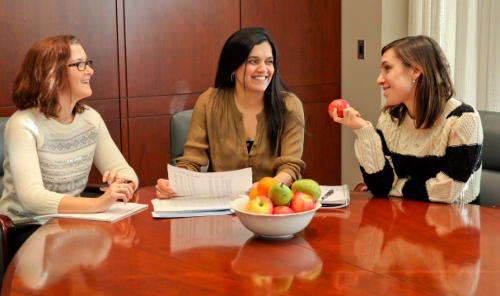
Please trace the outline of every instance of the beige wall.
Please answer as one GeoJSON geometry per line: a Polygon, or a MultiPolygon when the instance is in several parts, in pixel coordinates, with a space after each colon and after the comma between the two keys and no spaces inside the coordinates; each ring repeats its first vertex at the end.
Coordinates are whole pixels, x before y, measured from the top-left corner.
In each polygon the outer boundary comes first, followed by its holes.
{"type": "MultiPolygon", "coordinates": [[[[382,26],[381,45],[382,47],[395,40],[404,37],[408,36],[409,0],[382,0],[382,26]]],[[[382,88],[379,88],[381,97],[381,107],[385,104],[386,100],[383,94],[382,88]]]]}
{"type": "MultiPolygon", "coordinates": [[[[408,31],[408,0],[343,0],[342,5],[342,90],[342,98],[350,103],[353,108],[359,111],[363,118],[376,125],[380,109],[385,100],[382,96],[381,87],[376,84],[376,79],[379,75],[380,49],[392,40],[406,36],[408,31]],[[357,40],[365,40],[365,60],[357,59],[357,40]]],[[[356,137],[351,129],[342,126],[342,183],[347,184],[352,190],[362,179],[359,164],[354,152],[354,141],[356,137]]]]}

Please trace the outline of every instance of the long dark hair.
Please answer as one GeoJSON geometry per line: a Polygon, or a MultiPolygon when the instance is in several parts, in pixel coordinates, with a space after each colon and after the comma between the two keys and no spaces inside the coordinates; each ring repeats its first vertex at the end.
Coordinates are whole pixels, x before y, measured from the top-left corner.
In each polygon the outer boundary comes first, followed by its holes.
{"type": "MultiPolygon", "coordinates": [[[[231,78],[232,73],[239,68],[242,64],[246,62],[254,46],[268,41],[272,49],[274,69],[274,73],[270,83],[264,93],[264,109],[267,126],[267,135],[272,151],[276,150],[279,137],[289,112],[287,111],[284,99],[285,94],[282,91],[290,92],[289,88],[283,82],[279,74],[278,67],[278,52],[274,42],[266,30],[260,27],[249,27],[238,31],[231,35],[224,45],[219,60],[215,83],[215,87],[218,95],[227,90],[235,87],[235,83],[231,78]]],[[[223,98],[227,96],[220,96],[223,98]]]]}
{"type": "MultiPolygon", "coordinates": [[[[382,52],[382,56],[388,49],[393,49],[397,57],[402,61],[404,66],[409,67],[416,67],[420,69],[422,73],[416,82],[417,84],[415,92],[415,127],[421,129],[426,129],[431,128],[443,111],[446,103],[455,93],[450,75],[450,66],[444,53],[438,43],[430,37],[424,36],[411,36],[396,40],[383,47],[382,52]]],[[[400,104],[395,106],[385,106],[382,111],[388,110],[392,118],[398,120],[398,126],[402,123],[408,111],[404,104],[400,104]]]]}
{"type": "MultiPolygon", "coordinates": [[[[18,109],[22,110],[33,107],[37,108],[48,118],[56,118],[61,106],[59,103],[59,91],[65,88],[70,88],[67,75],[67,63],[71,56],[70,46],[74,44],[81,44],[80,40],[74,36],[70,35],[60,35],[41,39],[31,46],[15,79],[11,96],[13,102],[18,109]]],[[[85,110],[85,104],[80,100],[75,106],[72,114],[81,113],[85,110]]]]}

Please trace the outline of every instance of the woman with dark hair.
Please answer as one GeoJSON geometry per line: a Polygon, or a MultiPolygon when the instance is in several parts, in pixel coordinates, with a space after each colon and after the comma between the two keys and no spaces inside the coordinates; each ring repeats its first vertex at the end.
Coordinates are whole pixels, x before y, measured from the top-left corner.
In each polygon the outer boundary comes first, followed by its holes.
{"type": "MultiPolygon", "coordinates": [[[[300,179],[305,163],[301,160],[304,140],[304,115],[301,101],[291,93],[281,79],[278,70],[278,54],[275,44],[267,32],[263,28],[251,27],[236,32],[227,40],[221,52],[215,83],[215,88],[211,88],[201,95],[194,108],[183,156],[178,158],[176,166],[198,172],[201,166],[207,165],[209,161],[207,150],[210,149],[210,160],[209,171],[218,172],[252,167],[253,182],[257,182],[264,177],[273,177],[279,182],[289,185],[295,180],[300,179]]],[[[158,198],[169,198],[176,195],[171,188],[168,180],[159,179],[156,186],[158,198]]]]}
{"type": "Polygon", "coordinates": [[[91,213],[107,211],[116,200],[121,199],[126,202],[131,198],[138,183],[137,175],[127,163],[110,136],[103,120],[97,112],[83,103],[83,99],[91,95],[90,79],[93,74],[92,61],[88,61],[80,40],[70,34],[41,39],[30,48],[17,75],[13,86],[12,99],[19,110],[14,113],[7,123],[5,133],[4,191],[0,200],[0,213],[10,216],[16,225],[29,224],[37,224],[36,215],[59,213],[91,213]],[[86,186],[92,163],[103,173],[103,181],[111,184],[102,196],[95,198],[79,198],[86,186]],[[124,183],[130,179],[133,183],[124,183]]]}
{"type": "Polygon", "coordinates": [[[358,137],[355,143],[355,153],[360,163],[365,183],[375,196],[402,196],[410,199],[448,203],[456,202],[467,203],[475,201],[479,194],[482,162],[482,152],[483,132],[478,112],[472,107],[453,98],[454,91],[449,72],[449,65],[441,48],[433,39],[423,36],[401,38],[385,46],[382,50],[381,72],[376,82],[383,87],[387,103],[382,110],[376,131],[371,123],[362,119],[357,111],[352,108],[345,109],[343,118],[338,117],[335,109],[333,113],[334,120],[353,129],[358,137]]]}

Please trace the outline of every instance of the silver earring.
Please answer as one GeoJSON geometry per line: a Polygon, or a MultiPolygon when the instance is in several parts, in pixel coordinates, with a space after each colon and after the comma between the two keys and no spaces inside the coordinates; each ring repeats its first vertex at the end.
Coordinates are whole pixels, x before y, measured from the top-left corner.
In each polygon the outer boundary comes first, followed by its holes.
{"type": "Polygon", "coordinates": [[[234,81],[235,74],[233,74],[235,73],[231,74],[231,82],[235,82],[234,81]]]}
{"type": "Polygon", "coordinates": [[[415,80],[413,80],[413,83],[415,83],[415,80]]]}

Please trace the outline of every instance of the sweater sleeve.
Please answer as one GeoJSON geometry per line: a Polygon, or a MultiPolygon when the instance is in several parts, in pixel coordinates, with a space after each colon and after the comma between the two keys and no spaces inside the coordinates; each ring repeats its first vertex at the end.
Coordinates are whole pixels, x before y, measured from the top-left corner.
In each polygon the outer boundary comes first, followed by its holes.
{"type": "Polygon", "coordinates": [[[136,183],[136,191],[139,186],[138,178],[135,172],[126,161],[122,154],[112,139],[104,122],[99,115],[98,132],[98,136],[94,159],[94,163],[102,175],[105,172],[115,170],[118,177],[123,177],[136,183]]]}
{"type": "Polygon", "coordinates": [[[302,159],[304,140],[304,128],[305,122],[304,117],[304,113],[301,101],[295,96],[295,95],[290,94],[287,101],[287,108],[290,112],[290,113],[285,123],[285,127],[281,137],[281,144],[280,142],[281,152],[280,156],[275,159],[275,169],[277,173],[286,172],[295,180],[301,179],[301,173],[305,168],[306,164],[302,159]]]}
{"type": "Polygon", "coordinates": [[[62,194],[47,190],[44,186],[39,161],[37,150],[37,137],[40,137],[40,132],[31,118],[24,116],[11,117],[7,124],[5,132],[5,137],[6,161],[10,167],[11,177],[18,200],[25,212],[31,214],[52,214],[57,213],[58,205],[64,194],[62,194]]]}
{"type": "Polygon", "coordinates": [[[212,92],[211,87],[207,92],[203,93],[197,101],[193,110],[193,112],[184,149],[184,154],[176,159],[176,167],[185,167],[189,170],[199,172],[201,167],[207,165],[209,158],[207,152],[209,147],[207,125],[207,116],[206,111],[208,100],[212,92]]]}
{"type": "Polygon", "coordinates": [[[363,128],[354,131],[358,137],[355,141],[355,154],[359,161],[364,181],[372,193],[376,196],[387,196],[391,191],[393,186],[397,185],[397,180],[390,157],[385,153],[381,137],[375,130],[372,124],[370,122],[369,125],[363,128]]]}
{"type": "MultiPolygon", "coordinates": [[[[450,203],[460,200],[466,203],[471,202],[479,193],[479,188],[480,170],[482,162],[482,154],[483,132],[480,118],[478,112],[472,109],[464,112],[460,110],[455,113],[450,114],[447,119],[450,123],[450,132],[443,165],[441,170],[436,177],[430,179],[425,182],[425,186],[430,201],[450,203]],[[473,192],[467,196],[462,196],[463,190],[468,185],[472,188],[477,188],[477,192],[473,192]],[[477,184],[471,184],[471,182],[477,182],[477,184]]],[[[403,189],[403,195],[408,195],[414,186],[410,179],[408,183],[403,189]]]]}

